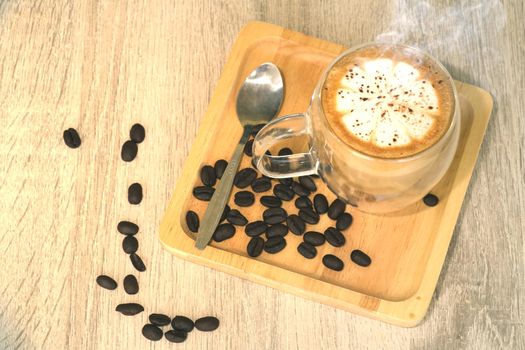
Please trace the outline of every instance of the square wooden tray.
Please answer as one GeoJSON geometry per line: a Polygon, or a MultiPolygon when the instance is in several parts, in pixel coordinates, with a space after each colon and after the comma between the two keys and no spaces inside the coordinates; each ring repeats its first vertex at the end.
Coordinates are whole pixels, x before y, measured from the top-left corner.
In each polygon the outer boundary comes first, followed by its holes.
{"type": "MultiPolygon", "coordinates": [[[[199,171],[203,164],[212,164],[219,158],[229,159],[242,132],[235,113],[235,99],[240,84],[253,69],[264,62],[273,62],[280,68],[285,80],[285,99],[280,115],[305,111],[317,80],[330,61],[346,48],[339,45],[314,38],[267,23],[251,22],[239,34],[218,84],[160,227],[160,240],[170,252],[185,259],[320,302],[401,326],[415,326],[423,319],[435,288],[492,110],[492,98],[485,90],[456,81],[461,103],[462,127],[459,147],[452,165],[442,181],[432,190],[441,200],[436,207],[428,208],[421,201],[396,214],[376,216],[362,213],[350,207],[346,210],[354,215],[354,223],[345,233],[348,242],[342,248],[335,248],[327,244],[319,247],[317,257],[308,261],[297,253],[296,248],[303,238],[292,234],[286,235],[287,247],[277,255],[264,254],[255,259],[246,255],[246,246],[249,240],[240,227],[234,237],[221,243],[212,242],[203,252],[194,247],[193,235],[188,231],[184,218],[187,210],[194,210],[202,217],[207,204],[192,197],[192,188],[200,184],[199,171]],[[353,249],[361,249],[371,256],[373,263],[366,269],[352,263],[348,256],[353,249]],[[336,272],[325,268],[321,262],[322,256],[329,253],[336,255],[345,262],[344,271],[336,272]]],[[[238,208],[251,221],[260,219],[263,209],[261,205],[257,204],[249,208],[238,208]]],[[[308,225],[307,230],[331,226],[331,220],[324,214],[320,223],[314,226],[308,225]]],[[[318,180],[318,187],[331,201],[335,196],[318,180]]],[[[297,212],[291,200],[283,206],[289,214],[297,212]]],[[[241,168],[250,166],[250,158],[244,157],[241,168]]],[[[232,208],[237,207],[230,201],[232,208]]]]}

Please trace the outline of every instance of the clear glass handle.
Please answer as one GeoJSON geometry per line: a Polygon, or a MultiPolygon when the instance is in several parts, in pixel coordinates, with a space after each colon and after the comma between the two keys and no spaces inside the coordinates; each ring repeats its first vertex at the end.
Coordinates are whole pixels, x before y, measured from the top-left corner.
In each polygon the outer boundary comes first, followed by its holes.
{"type": "Polygon", "coordinates": [[[308,175],[317,173],[317,159],[312,152],[311,141],[312,137],[308,121],[306,115],[301,113],[284,116],[272,121],[260,130],[255,139],[253,145],[253,159],[257,169],[267,176],[274,178],[283,178],[308,175]],[[279,156],[265,154],[274,145],[293,138],[308,136],[309,151],[305,153],[299,153],[288,155],[279,156]]]}

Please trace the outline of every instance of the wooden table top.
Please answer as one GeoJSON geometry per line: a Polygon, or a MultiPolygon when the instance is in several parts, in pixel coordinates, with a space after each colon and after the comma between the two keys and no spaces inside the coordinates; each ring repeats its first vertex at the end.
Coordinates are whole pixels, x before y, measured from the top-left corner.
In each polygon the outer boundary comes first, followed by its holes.
{"type": "Polygon", "coordinates": [[[239,349],[330,349],[334,348],[407,349],[524,349],[525,261],[523,234],[525,230],[525,78],[525,46],[524,3],[516,1],[499,2],[495,0],[459,5],[452,1],[428,2],[378,1],[198,1],[140,0],[134,1],[0,0],[0,231],[0,348],[55,349],[167,349],[177,346],[164,341],[150,343],[139,332],[149,313],[183,314],[194,318],[211,314],[221,318],[221,327],[214,333],[191,333],[182,348],[239,349]],[[437,289],[426,318],[417,328],[403,329],[315,303],[175,258],[162,248],[157,238],[158,226],[232,44],[243,25],[250,20],[266,21],[348,46],[386,37],[418,45],[439,57],[455,78],[490,90],[496,104],[437,289]],[[140,224],[140,251],[148,270],[138,275],[141,290],[137,296],[127,296],[122,288],[110,292],[97,286],[94,278],[103,273],[117,278],[121,286],[124,275],[135,272],[121,249],[122,236],[116,230],[117,222],[126,218],[140,224]],[[120,148],[135,121],[144,124],[147,134],[134,163],[120,161],[120,148]],[[113,311],[118,302],[140,301],[147,310],[138,317],[125,317],[113,311]],[[144,186],[144,201],[138,206],[129,206],[126,195],[128,185],[138,181],[144,186]],[[70,126],[80,131],[83,146],[74,150],[63,145],[62,131],[70,126]]]}

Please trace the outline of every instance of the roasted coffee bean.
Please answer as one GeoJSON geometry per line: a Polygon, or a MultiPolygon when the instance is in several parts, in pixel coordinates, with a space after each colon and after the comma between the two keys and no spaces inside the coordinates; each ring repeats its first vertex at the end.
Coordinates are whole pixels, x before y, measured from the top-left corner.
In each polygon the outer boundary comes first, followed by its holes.
{"type": "Polygon", "coordinates": [[[128,187],[128,202],[135,205],[140,204],[143,198],[143,193],[142,186],[138,183],[134,183],[128,187]]]}
{"type": "Polygon", "coordinates": [[[250,168],[245,168],[241,170],[235,175],[234,181],[234,185],[239,188],[243,189],[251,185],[253,181],[257,178],[257,173],[254,169],[250,168]]]}
{"type": "Polygon", "coordinates": [[[328,215],[331,219],[336,220],[339,216],[340,214],[344,213],[346,208],[346,204],[341,200],[337,198],[333,201],[329,207],[328,211],[328,215]]]}
{"type": "Polygon", "coordinates": [[[268,226],[262,221],[256,221],[254,222],[248,223],[245,228],[245,232],[248,236],[252,237],[261,235],[262,233],[266,232],[268,226]]]}
{"type": "Polygon", "coordinates": [[[117,282],[112,278],[106,275],[101,275],[96,278],[96,280],[97,284],[103,288],[110,290],[113,290],[117,288],[117,282]]]}
{"type": "Polygon", "coordinates": [[[436,206],[439,202],[439,198],[435,195],[430,193],[424,196],[423,201],[427,206],[432,207],[436,206]]]}
{"type": "Polygon", "coordinates": [[[138,152],[138,147],[136,143],[130,140],[127,141],[123,143],[121,150],[121,159],[126,162],[130,162],[134,160],[138,152]]]}
{"type": "Polygon", "coordinates": [[[266,177],[262,177],[255,180],[254,180],[251,186],[252,190],[257,193],[265,192],[271,189],[272,187],[271,181],[267,178],[266,177]]]}
{"type": "Polygon", "coordinates": [[[115,310],[120,313],[127,316],[133,316],[138,314],[144,311],[144,309],[142,305],[135,303],[126,303],[117,305],[115,310]]]}
{"type": "Polygon", "coordinates": [[[170,330],[165,333],[164,334],[165,338],[170,342],[175,343],[180,343],[184,342],[187,338],[187,333],[182,331],[174,330],[170,330]]]}
{"type": "Polygon", "coordinates": [[[344,264],[342,260],[335,256],[331,254],[328,254],[323,257],[322,261],[325,266],[330,269],[337,271],[342,271],[344,267],[344,264]]]}
{"type": "Polygon", "coordinates": [[[306,196],[301,196],[295,200],[295,205],[298,209],[307,208],[312,208],[312,201],[306,196]]]}
{"type": "Polygon", "coordinates": [[[247,156],[252,157],[252,149],[254,140],[252,139],[251,139],[247,141],[244,148],[244,152],[247,156]]]}
{"type": "Polygon", "coordinates": [[[284,201],[288,201],[292,200],[295,195],[295,192],[289,187],[281,183],[274,186],[273,191],[274,195],[284,201]]]}
{"type": "Polygon", "coordinates": [[[308,196],[310,193],[310,191],[308,190],[299,183],[295,181],[293,181],[291,185],[291,187],[295,194],[296,194],[299,196],[308,196]]]}
{"type": "Polygon", "coordinates": [[[326,241],[330,244],[335,247],[340,247],[344,245],[346,241],[345,237],[340,231],[333,227],[330,227],[325,230],[324,234],[326,241]]]}
{"type": "Polygon", "coordinates": [[[199,331],[203,331],[207,332],[216,330],[219,326],[220,322],[219,321],[216,317],[211,316],[207,316],[207,317],[200,318],[195,321],[195,326],[199,331]]]}
{"type": "Polygon", "coordinates": [[[210,165],[206,165],[201,168],[200,176],[202,183],[206,186],[213,187],[216,183],[217,178],[215,173],[215,169],[211,166],[210,165]]]}
{"type": "Polygon", "coordinates": [[[215,189],[207,186],[198,186],[193,189],[193,196],[198,199],[202,201],[210,201],[214,193],[215,189]]]}
{"type": "Polygon", "coordinates": [[[138,143],[140,143],[144,141],[145,137],[145,128],[140,124],[136,123],[131,127],[130,132],[130,138],[133,142],[138,143]]]}
{"type": "Polygon", "coordinates": [[[262,196],[260,199],[260,203],[265,206],[269,208],[274,208],[281,207],[282,205],[282,200],[274,196],[262,196]]]}
{"type": "Polygon", "coordinates": [[[132,253],[131,255],[130,253],[130,259],[132,264],[136,270],[140,272],[144,272],[146,269],[146,267],[142,259],[136,253],[132,253]]]}
{"type": "Polygon", "coordinates": [[[286,240],[281,236],[275,236],[270,238],[265,242],[264,247],[264,251],[270,254],[274,254],[279,252],[285,248],[286,244],[286,240]]]}
{"type": "Polygon", "coordinates": [[[193,211],[192,212],[191,210],[186,213],[186,223],[188,227],[188,229],[192,232],[197,233],[200,225],[199,218],[197,214],[193,211]]]}
{"type": "Polygon", "coordinates": [[[253,193],[248,191],[241,191],[234,194],[234,203],[241,207],[247,207],[253,205],[255,201],[255,197],[253,193]]]}
{"type": "Polygon", "coordinates": [[[322,194],[316,194],[314,197],[314,207],[317,213],[319,214],[323,214],[327,212],[329,207],[328,204],[327,198],[322,194]]]}
{"type": "Polygon", "coordinates": [[[126,276],[125,277],[123,283],[125,292],[130,295],[133,295],[138,293],[139,289],[139,285],[137,280],[135,276],[130,274],[126,276]]]}
{"type": "Polygon", "coordinates": [[[130,254],[135,253],[138,249],[138,241],[134,236],[130,236],[128,235],[123,239],[122,243],[122,247],[124,251],[126,254],[130,254]]]}
{"type": "Polygon", "coordinates": [[[304,233],[305,229],[305,222],[298,216],[299,215],[293,214],[289,216],[288,217],[286,221],[289,229],[289,230],[296,235],[301,235],[304,233]]]}
{"type": "Polygon", "coordinates": [[[269,238],[276,236],[280,236],[285,237],[288,233],[288,228],[286,225],[282,224],[279,223],[268,227],[267,231],[266,232],[266,237],[269,238]]]}
{"type": "Polygon", "coordinates": [[[317,187],[313,179],[309,176],[303,176],[299,177],[299,182],[303,187],[312,192],[313,192],[317,191],[317,187]]]}
{"type": "Polygon", "coordinates": [[[316,224],[318,223],[320,219],[319,214],[318,214],[311,208],[304,208],[299,210],[299,217],[304,221],[307,223],[312,224],[316,224]]]}
{"type": "Polygon", "coordinates": [[[69,128],[69,129],[63,131],[63,137],[65,144],[69,147],[74,149],[77,148],[81,145],[81,140],[79,135],[77,131],[73,128],[69,128]]]}
{"type": "Polygon", "coordinates": [[[300,254],[304,257],[308,259],[313,259],[317,254],[317,249],[312,245],[306,242],[302,242],[298,245],[297,249],[300,254]]]}
{"type": "Polygon", "coordinates": [[[252,126],[252,128],[250,133],[254,138],[257,134],[257,133],[267,124],[259,124],[252,126]]]}
{"type": "Polygon", "coordinates": [[[273,225],[284,222],[286,220],[287,216],[287,215],[286,211],[282,208],[268,208],[270,209],[266,209],[263,213],[263,221],[268,225],[273,225]]]}
{"type": "Polygon", "coordinates": [[[263,238],[257,236],[252,238],[251,238],[247,246],[247,252],[249,256],[253,257],[257,257],[262,253],[264,246],[265,242],[263,238]]]}
{"type": "Polygon", "coordinates": [[[305,233],[303,237],[304,241],[314,246],[319,246],[325,243],[325,236],[319,232],[314,231],[310,231],[305,233]]]}
{"type": "Polygon", "coordinates": [[[194,328],[194,322],[189,318],[185,316],[179,315],[175,316],[171,322],[171,324],[172,328],[176,330],[181,331],[188,333],[192,331],[194,328]]]}
{"type": "Polygon", "coordinates": [[[365,267],[369,266],[371,263],[371,258],[366,254],[360,250],[353,250],[351,253],[350,257],[353,262],[360,266],[365,267]]]}
{"type": "Polygon", "coordinates": [[[228,216],[231,209],[230,206],[226,204],[223,210],[223,213],[221,215],[220,222],[223,222],[227,217],[228,216]]]}
{"type": "Polygon", "coordinates": [[[287,156],[293,154],[293,151],[289,148],[285,147],[287,148],[282,148],[278,153],[279,156],[287,156]]]}
{"type": "Polygon", "coordinates": [[[233,237],[236,231],[235,227],[231,224],[229,223],[226,223],[218,225],[213,235],[213,240],[217,242],[221,242],[230,238],[233,237]]]}
{"type": "Polygon", "coordinates": [[[130,235],[134,235],[138,233],[139,229],[139,227],[135,224],[131,222],[127,221],[122,221],[117,224],[117,229],[121,234],[130,235]]]}
{"type": "Polygon", "coordinates": [[[158,327],[152,324],[147,324],[143,326],[142,331],[143,336],[148,339],[152,341],[158,341],[162,339],[163,333],[163,331],[158,327]]]}
{"type": "Polygon", "coordinates": [[[248,222],[248,221],[245,216],[236,209],[232,209],[228,214],[226,220],[230,223],[234,225],[241,226],[245,226],[248,222]]]}
{"type": "Polygon", "coordinates": [[[168,316],[164,314],[163,314],[154,313],[149,315],[149,322],[154,325],[159,326],[163,326],[167,325],[171,323],[171,318],[168,316]]]}
{"type": "Polygon", "coordinates": [[[341,213],[337,219],[336,224],[336,228],[339,230],[346,230],[352,224],[353,220],[353,218],[351,214],[349,213],[341,213]]]}
{"type": "Polygon", "coordinates": [[[214,165],[215,174],[218,179],[221,179],[227,167],[228,163],[227,161],[223,159],[220,159],[216,161],[214,165]]]}
{"type": "Polygon", "coordinates": [[[290,187],[293,181],[293,179],[291,178],[282,178],[277,180],[279,181],[279,182],[284,185],[288,187],[290,187]]]}

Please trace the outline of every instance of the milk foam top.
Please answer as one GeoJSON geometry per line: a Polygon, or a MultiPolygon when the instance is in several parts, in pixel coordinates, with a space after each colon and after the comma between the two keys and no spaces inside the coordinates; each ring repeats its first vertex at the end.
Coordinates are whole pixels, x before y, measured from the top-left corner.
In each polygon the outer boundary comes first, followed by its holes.
{"type": "Polygon", "coordinates": [[[347,144],[366,154],[386,158],[398,158],[413,155],[433,145],[447,131],[454,109],[454,97],[450,79],[446,73],[432,61],[421,54],[414,53],[412,49],[404,47],[386,47],[378,45],[355,51],[344,57],[334,66],[328,74],[322,93],[323,108],[329,122],[338,136],[347,144]]]}

